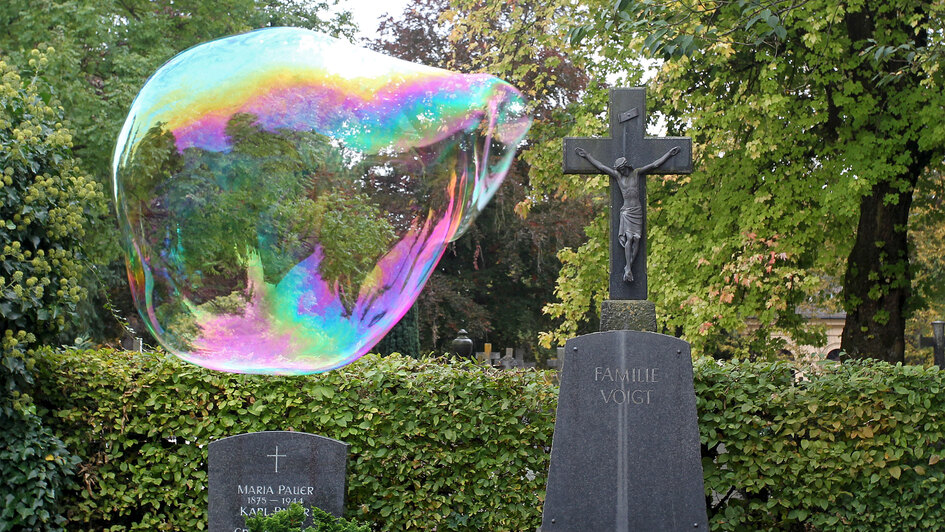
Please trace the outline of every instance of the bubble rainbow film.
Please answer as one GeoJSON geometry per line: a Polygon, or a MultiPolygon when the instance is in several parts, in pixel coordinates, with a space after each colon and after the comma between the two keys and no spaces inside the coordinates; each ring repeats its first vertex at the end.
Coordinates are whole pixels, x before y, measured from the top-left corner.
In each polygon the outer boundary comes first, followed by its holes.
{"type": "Polygon", "coordinates": [[[173,58],[150,78],[133,103],[117,143],[113,167],[114,191],[133,299],[138,311],[160,344],[184,360],[212,369],[244,373],[301,374],[325,371],[348,364],[368,352],[410,308],[448,244],[467,228],[497,190],[531,122],[520,94],[507,83],[485,74],[464,75],[397,60],[308,30],[273,27],[218,40],[188,50],[173,58]]]}

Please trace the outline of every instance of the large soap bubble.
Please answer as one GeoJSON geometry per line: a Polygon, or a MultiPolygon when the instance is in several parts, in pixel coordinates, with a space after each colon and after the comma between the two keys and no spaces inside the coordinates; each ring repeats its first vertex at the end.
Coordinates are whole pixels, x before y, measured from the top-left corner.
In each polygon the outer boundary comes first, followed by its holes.
{"type": "Polygon", "coordinates": [[[459,236],[494,194],[531,122],[519,93],[509,85],[489,75],[463,75],[393,59],[308,30],[276,27],[218,40],[185,51],[156,71],[135,99],[118,141],[114,161],[114,191],[135,305],[156,338],[180,358],[209,368],[237,372],[292,374],[324,371],[350,363],[368,351],[410,308],[448,243],[459,236]]]}

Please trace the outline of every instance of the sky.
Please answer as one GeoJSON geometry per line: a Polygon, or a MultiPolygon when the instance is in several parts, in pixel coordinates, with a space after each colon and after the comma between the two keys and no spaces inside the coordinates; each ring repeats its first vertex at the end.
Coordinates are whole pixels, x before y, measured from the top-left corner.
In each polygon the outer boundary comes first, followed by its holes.
{"type": "Polygon", "coordinates": [[[400,15],[404,9],[410,2],[410,0],[347,0],[346,2],[343,0],[339,6],[342,10],[346,8],[351,11],[354,21],[359,26],[359,32],[358,37],[371,37],[377,28],[379,18],[388,14],[396,17],[400,15]]]}

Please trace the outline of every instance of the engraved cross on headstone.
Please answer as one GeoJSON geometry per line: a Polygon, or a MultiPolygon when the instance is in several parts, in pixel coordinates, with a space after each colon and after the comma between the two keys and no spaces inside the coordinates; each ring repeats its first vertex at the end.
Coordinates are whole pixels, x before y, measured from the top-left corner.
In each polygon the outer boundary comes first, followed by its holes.
{"type": "Polygon", "coordinates": [[[276,446],[275,448],[275,452],[276,453],[267,455],[267,457],[271,457],[275,458],[274,471],[274,472],[278,473],[279,472],[278,467],[278,462],[280,457],[285,458],[287,455],[282,454],[281,456],[279,453],[278,446],[276,446]]]}
{"type": "MultiPolygon", "coordinates": [[[[645,137],[645,87],[611,89],[610,95],[610,138],[583,138],[569,137],[564,139],[564,154],[563,171],[567,174],[597,174],[602,173],[589,159],[578,154],[579,149],[585,150],[588,156],[608,167],[616,168],[618,158],[624,158],[634,168],[642,168],[658,161],[674,148],[678,148],[678,153],[668,157],[663,163],[645,173],[650,174],[687,174],[692,172],[692,160],[691,137],[645,137]]],[[[610,252],[610,277],[609,292],[611,300],[647,300],[646,249],[646,179],[640,179],[639,196],[642,207],[642,229],[635,259],[631,265],[633,282],[624,281],[624,270],[626,263],[625,249],[620,239],[621,211],[624,201],[624,195],[613,177],[611,181],[610,252]]]]}

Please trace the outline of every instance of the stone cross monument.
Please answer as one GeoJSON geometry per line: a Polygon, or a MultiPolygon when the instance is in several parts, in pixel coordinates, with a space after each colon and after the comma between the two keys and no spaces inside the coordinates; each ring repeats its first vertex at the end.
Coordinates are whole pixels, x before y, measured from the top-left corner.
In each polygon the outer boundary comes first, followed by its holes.
{"type": "Polygon", "coordinates": [[[604,173],[612,176],[611,189],[610,299],[602,306],[601,331],[569,339],[565,346],[550,464],[540,532],[675,532],[681,530],[708,531],[708,526],[690,345],[681,339],[656,333],[655,307],[647,298],[645,208],[645,173],[691,173],[691,140],[687,138],[645,138],[644,88],[612,89],[610,97],[610,138],[567,138],[564,142],[564,172],[569,173],[604,173]]]}
{"type": "Polygon", "coordinates": [[[692,172],[692,156],[691,139],[687,137],[645,137],[645,87],[612,89],[610,95],[610,138],[565,138],[563,170],[565,174],[593,174],[604,173],[611,176],[610,270],[609,289],[609,300],[604,303],[601,319],[601,330],[615,330],[626,329],[655,331],[655,310],[647,299],[646,190],[645,174],[687,174],[692,172]]]}

